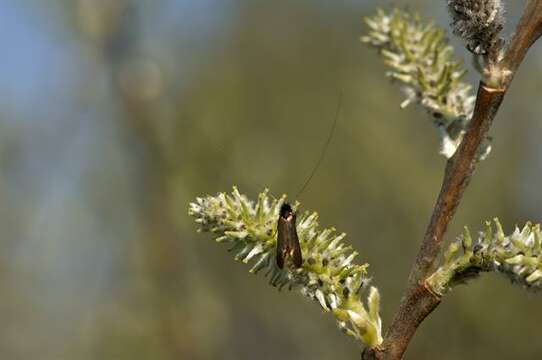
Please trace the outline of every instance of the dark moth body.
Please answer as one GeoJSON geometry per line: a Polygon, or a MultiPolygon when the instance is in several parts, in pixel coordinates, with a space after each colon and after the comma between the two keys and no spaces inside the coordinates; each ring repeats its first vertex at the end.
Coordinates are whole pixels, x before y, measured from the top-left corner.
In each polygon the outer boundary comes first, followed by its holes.
{"type": "Polygon", "coordinates": [[[277,227],[278,236],[277,241],[277,247],[276,258],[277,266],[282,269],[285,263],[290,264],[297,268],[301,267],[302,263],[302,255],[296,228],[296,214],[288,203],[284,203],[281,207],[277,227]]]}

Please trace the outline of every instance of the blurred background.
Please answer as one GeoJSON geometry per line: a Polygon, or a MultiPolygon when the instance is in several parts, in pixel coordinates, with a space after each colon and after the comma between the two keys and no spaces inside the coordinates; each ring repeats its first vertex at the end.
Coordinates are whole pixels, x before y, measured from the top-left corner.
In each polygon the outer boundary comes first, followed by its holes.
{"type": "MultiPolygon", "coordinates": [[[[188,203],[197,196],[230,190],[233,184],[252,198],[266,186],[276,195],[297,193],[315,163],[330,129],[340,92],[345,93],[338,126],[320,169],[300,199],[305,209],[318,209],[322,224],[347,232],[362,261],[369,262],[374,283],[381,289],[385,327],[396,309],[441,182],[445,159],[438,154],[437,136],[425,113],[414,106],[400,111],[401,92],[384,78],[385,69],[375,52],[358,42],[365,29],[361,20],[380,6],[391,6],[392,2],[353,0],[161,0],[157,1],[59,0],[1,0],[0,13],[0,157],[0,359],[359,359],[360,347],[338,331],[332,318],[298,294],[275,291],[262,276],[252,276],[207,234],[199,234],[187,213],[188,203]]],[[[542,212],[542,154],[539,92],[542,54],[538,46],[529,55],[515,81],[492,130],[494,145],[490,157],[480,165],[450,230],[448,240],[459,234],[464,224],[478,231],[483,221],[499,216],[509,233],[527,220],[539,222],[542,212]]],[[[542,298],[493,275],[486,275],[466,287],[458,287],[419,329],[406,356],[411,359],[539,359],[542,347],[539,337],[542,298]]],[[[446,27],[449,22],[444,2],[421,1],[397,2],[446,27]]],[[[515,3],[508,11],[511,29],[521,9],[515,3]]],[[[459,55],[470,68],[469,56],[453,37],[459,55]]],[[[475,84],[477,78],[471,68],[468,80],[475,84]]]]}

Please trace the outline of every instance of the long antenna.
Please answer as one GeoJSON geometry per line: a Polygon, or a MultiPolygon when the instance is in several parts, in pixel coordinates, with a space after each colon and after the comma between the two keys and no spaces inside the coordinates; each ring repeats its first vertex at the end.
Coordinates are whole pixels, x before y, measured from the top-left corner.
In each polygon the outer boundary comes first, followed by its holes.
{"type": "Polygon", "coordinates": [[[342,103],[343,94],[342,90],[339,95],[338,103],[333,123],[328,137],[322,150],[319,158],[316,164],[313,169],[300,191],[295,195],[296,200],[300,195],[306,188],[318,169],[322,162],[326,153],[328,147],[333,137],[336,127],[340,112],[342,103]]]}

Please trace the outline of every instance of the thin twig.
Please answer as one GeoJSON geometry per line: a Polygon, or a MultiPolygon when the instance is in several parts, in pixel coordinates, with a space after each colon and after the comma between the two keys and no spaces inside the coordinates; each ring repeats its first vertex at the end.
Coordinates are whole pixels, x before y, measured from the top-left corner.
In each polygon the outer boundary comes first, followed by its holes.
{"type": "MultiPolygon", "coordinates": [[[[526,7],[513,38],[502,62],[502,66],[511,72],[512,77],[516,72],[530,48],[538,39],[542,34],[542,1],[538,0],[531,0],[526,7]]],[[[511,82],[512,78],[508,78],[508,84],[511,82]]]]}
{"type": "Polygon", "coordinates": [[[442,186],[420,249],[409,276],[408,285],[397,312],[389,328],[382,345],[378,348],[365,351],[361,358],[366,359],[401,359],[409,343],[420,324],[440,303],[440,297],[429,291],[425,284],[425,280],[434,269],[434,265],[442,247],[443,239],[449,224],[457,209],[465,189],[468,185],[476,165],[476,156],[507,91],[513,77],[531,46],[542,35],[542,0],[531,0],[528,4],[503,59],[489,69],[485,82],[480,82],[473,116],[461,145],[454,156],[447,163],[442,186]]]}

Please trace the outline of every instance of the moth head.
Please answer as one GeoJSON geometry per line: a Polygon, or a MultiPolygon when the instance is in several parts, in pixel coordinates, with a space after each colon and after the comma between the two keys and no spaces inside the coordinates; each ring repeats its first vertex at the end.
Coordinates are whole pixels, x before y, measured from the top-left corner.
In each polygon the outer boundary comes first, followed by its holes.
{"type": "Polygon", "coordinates": [[[294,216],[294,213],[292,207],[287,203],[283,203],[280,209],[280,217],[284,219],[289,220],[294,216]]]}

